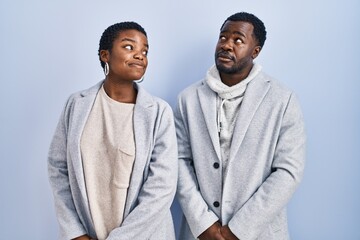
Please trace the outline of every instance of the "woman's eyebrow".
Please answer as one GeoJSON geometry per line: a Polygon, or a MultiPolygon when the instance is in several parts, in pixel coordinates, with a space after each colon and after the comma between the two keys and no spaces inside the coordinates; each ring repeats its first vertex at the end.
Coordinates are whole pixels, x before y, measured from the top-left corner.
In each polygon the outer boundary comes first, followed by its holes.
{"type": "MultiPolygon", "coordinates": [[[[133,39],[129,38],[125,38],[121,39],[121,42],[128,41],[136,43],[137,42],[133,39]]],[[[149,45],[145,43],[144,46],[147,48],[149,48],[149,45]]]]}
{"type": "Polygon", "coordinates": [[[123,38],[121,41],[123,42],[124,41],[137,42],[133,39],[129,38],[123,38]]]}

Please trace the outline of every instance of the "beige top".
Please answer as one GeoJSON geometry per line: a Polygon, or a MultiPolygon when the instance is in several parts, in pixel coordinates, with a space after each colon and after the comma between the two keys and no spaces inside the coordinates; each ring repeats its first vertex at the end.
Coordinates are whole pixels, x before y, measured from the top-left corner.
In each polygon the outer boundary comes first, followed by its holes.
{"type": "Polygon", "coordinates": [[[129,185],[135,157],[135,146],[133,126],[133,118],[134,104],[130,104],[118,102],[110,98],[106,93],[102,86],[96,97],[95,102],[85,126],[81,139],[81,150],[86,186],[89,202],[90,210],[96,233],[99,240],[105,239],[114,228],[119,227],[123,220],[123,214],[129,185]]]}

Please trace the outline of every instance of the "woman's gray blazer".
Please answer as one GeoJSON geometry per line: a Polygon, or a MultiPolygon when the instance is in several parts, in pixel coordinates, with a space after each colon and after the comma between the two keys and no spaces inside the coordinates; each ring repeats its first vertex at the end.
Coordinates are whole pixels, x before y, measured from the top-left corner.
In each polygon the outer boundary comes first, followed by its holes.
{"type": "MultiPolygon", "coordinates": [[[[145,239],[162,240],[175,239],[173,223],[170,208],[176,190],[177,172],[177,151],[176,136],[172,111],[169,105],[162,100],[150,95],[143,89],[136,85],[138,93],[134,110],[134,130],[136,149],[135,161],[124,212],[124,221],[120,226],[112,231],[107,239],[121,239],[126,240],[145,239]]],[[[50,181],[53,191],[56,210],[60,227],[60,239],[70,239],[85,234],[96,237],[90,213],[84,179],[84,174],[80,150],[80,138],[98,91],[102,83],[102,82],[87,90],[71,95],[62,114],[51,144],[48,159],[48,169],[50,181]]]]}
{"type": "Polygon", "coordinates": [[[303,119],[298,102],[293,93],[268,76],[261,72],[249,84],[245,93],[235,124],[228,162],[227,172],[223,173],[220,155],[220,147],[216,121],[216,102],[217,94],[209,88],[203,80],[185,89],[179,96],[175,116],[179,153],[179,174],[177,195],[185,217],[182,222],[180,240],[191,240],[198,236],[212,224],[217,221],[229,226],[236,236],[242,240],[256,239],[261,240],[283,240],[289,238],[285,207],[296,188],[302,177],[305,159],[305,136],[303,119]]]}

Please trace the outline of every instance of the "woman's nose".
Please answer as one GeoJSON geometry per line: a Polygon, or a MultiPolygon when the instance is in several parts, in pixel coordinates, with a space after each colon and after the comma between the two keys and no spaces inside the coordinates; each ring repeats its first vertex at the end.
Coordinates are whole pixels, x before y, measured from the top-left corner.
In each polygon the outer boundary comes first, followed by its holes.
{"type": "Polygon", "coordinates": [[[144,57],[142,53],[140,52],[139,52],[135,54],[134,57],[136,59],[143,60],[144,57]]]}

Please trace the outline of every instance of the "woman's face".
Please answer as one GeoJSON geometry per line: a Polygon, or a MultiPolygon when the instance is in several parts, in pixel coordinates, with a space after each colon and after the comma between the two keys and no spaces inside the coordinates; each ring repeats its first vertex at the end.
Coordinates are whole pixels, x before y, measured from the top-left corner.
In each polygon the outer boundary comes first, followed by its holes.
{"type": "Polygon", "coordinates": [[[108,62],[109,66],[109,73],[108,77],[112,77],[123,80],[127,81],[131,81],[141,79],[145,73],[147,67],[148,61],[147,59],[148,45],[147,37],[142,33],[136,30],[126,30],[119,33],[118,37],[114,40],[113,45],[111,51],[103,50],[101,52],[101,57],[104,62],[108,62]]]}

